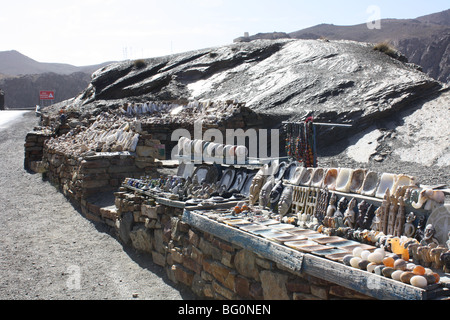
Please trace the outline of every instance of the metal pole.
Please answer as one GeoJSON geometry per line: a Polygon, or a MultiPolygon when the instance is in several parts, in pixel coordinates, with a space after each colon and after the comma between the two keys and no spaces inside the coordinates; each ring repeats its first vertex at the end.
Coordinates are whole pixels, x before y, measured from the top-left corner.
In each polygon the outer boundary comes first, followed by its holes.
{"type": "MultiPolygon", "coordinates": [[[[329,123],[323,123],[313,122],[314,125],[323,126],[328,126],[345,127],[352,127],[352,125],[351,124],[347,124],[329,123]]],[[[281,123],[283,124],[294,123],[303,123],[301,122],[293,122],[285,121],[281,123]]]]}
{"type": "Polygon", "coordinates": [[[352,125],[350,124],[344,124],[328,123],[319,123],[313,122],[314,125],[324,126],[328,126],[345,127],[352,127],[352,125]]]}

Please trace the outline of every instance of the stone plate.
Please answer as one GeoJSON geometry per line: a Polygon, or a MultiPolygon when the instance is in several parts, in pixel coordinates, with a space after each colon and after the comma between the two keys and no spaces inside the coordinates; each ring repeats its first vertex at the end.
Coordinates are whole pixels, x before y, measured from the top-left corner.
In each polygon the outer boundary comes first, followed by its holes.
{"type": "Polygon", "coordinates": [[[287,167],[284,173],[283,179],[285,179],[289,181],[294,177],[296,170],[298,166],[298,163],[296,162],[291,162],[287,167]]]}
{"type": "Polygon", "coordinates": [[[217,215],[217,216],[216,220],[220,222],[222,222],[230,220],[235,220],[240,219],[230,214],[228,215],[217,215]]]}
{"type": "Polygon", "coordinates": [[[325,249],[311,252],[312,254],[321,256],[326,257],[327,255],[338,254],[348,254],[349,252],[345,250],[341,249],[333,248],[329,248],[331,249],[325,249]]]}
{"type": "Polygon", "coordinates": [[[314,244],[316,245],[302,246],[301,245],[298,249],[299,251],[308,252],[306,253],[311,253],[316,251],[328,249],[332,249],[332,247],[324,245],[314,244]]]}
{"type": "Polygon", "coordinates": [[[244,170],[236,170],[235,177],[233,184],[229,187],[229,190],[236,190],[239,192],[241,191],[246,180],[247,174],[244,170]]]}
{"type": "Polygon", "coordinates": [[[261,229],[253,230],[252,233],[256,235],[261,235],[261,237],[264,233],[268,233],[276,231],[275,230],[268,228],[264,228],[266,229],[261,229]]]}
{"type": "Polygon", "coordinates": [[[250,192],[250,188],[253,181],[254,176],[255,178],[256,173],[252,173],[248,174],[245,182],[242,188],[241,193],[242,194],[247,197],[249,196],[250,192]]]}
{"type": "Polygon", "coordinates": [[[344,239],[346,241],[337,242],[333,242],[335,243],[329,244],[336,248],[344,247],[354,245],[360,245],[360,243],[352,240],[348,240],[344,239]]]}
{"type": "Polygon", "coordinates": [[[219,183],[219,188],[224,187],[227,192],[233,183],[235,178],[235,172],[234,168],[227,168],[224,172],[219,183]]]}
{"type": "Polygon", "coordinates": [[[252,224],[248,225],[244,225],[239,228],[241,229],[248,232],[253,233],[255,231],[261,230],[265,230],[269,229],[267,227],[256,224],[252,224]]]}
{"type": "Polygon", "coordinates": [[[313,239],[312,240],[320,244],[328,244],[332,245],[337,242],[343,242],[348,240],[337,236],[328,236],[330,237],[325,237],[313,239]]]}
{"type": "Polygon", "coordinates": [[[259,224],[266,226],[270,226],[280,224],[280,222],[276,220],[272,219],[268,219],[270,220],[260,221],[262,222],[258,221],[259,224]]]}
{"type": "Polygon", "coordinates": [[[271,225],[271,228],[279,230],[287,231],[288,230],[294,229],[297,227],[291,224],[283,223],[279,223],[281,224],[271,225]]]}
{"type": "Polygon", "coordinates": [[[267,233],[263,234],[263,237],[273,240],[277,242],[281,243],[285,242],[282,240],[287,237],[291,237],[293,236],[289,234],[281,231],[275,231],[272,233],[267,233]]]}
{"type": "Polygon", "coordinates": [[[310,246],[316,244],[315,242],[308,240],[299,240],[295,241],[292,241],[286,242],[283,244],[289,247],[297,250],[302,247],[305,246],[310,246]]]}
{"type": "Polygon", "coordinates": [[[306,240],[308,239],[304,236],[298,235],[288,235],[290,236],[277,237],[277,240],[283,243],[290,242],[292,242],[302,240],[306,240]]]}
{"type": "Polygon", "coordinates": [[[351,253],[347,251],[344,251],[340,253],[334,253],[325,255],[325,258],[338,262],[342,262],[344,257],[349,254],[351,253]]]}
{"type": "Polygon", "coordinates": [[[312,239],[316,240],[324,238],[328,238],[329,237],[325,235],[320,233],[315,233],[317,234],[305,234],[305,238],[306,237],[309,239],[314,240],[312,239]]]}
{"type": "Polygon", "coordinates": [[[359,247],[363,249],[364,250],[373,250],[377,248],[374,246],[369,245],[365,244],[355,244],[357,245],[352,245],[340,247],[338,248],[352,252],[356,247],[359,247]]]}
{"type": "Polygon", "coordinates": [[[232,219],[228,220],[224,220],[223,222],[228,225],[232,226],[245,225],[251,224],[251,222],[247,220],[243,219],[232,219]]]}
{"type": "Polygon", "coordinates": [[[315,234],[319,234],[319,233],[313,230],[305,229],[296,228],[298,229],[288,230],[289,234],[290,233],[298,235],[304,235],[315,234]]]}

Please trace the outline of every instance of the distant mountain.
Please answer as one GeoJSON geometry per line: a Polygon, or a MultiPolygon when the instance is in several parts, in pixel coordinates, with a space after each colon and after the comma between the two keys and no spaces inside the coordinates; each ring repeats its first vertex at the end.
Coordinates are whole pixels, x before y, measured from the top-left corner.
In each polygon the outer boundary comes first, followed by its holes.
{"type": "Polygon", "coordinates": [[[55,90],[55,100],[50,102],[57,103],[69,99],[75,96],[89,84],[93,72],[111,63],[107,62],[98,65],[84,66],[79,67],[68,64],[54,63],[45,63],[39,62],[28,57],[15,50],[0,52],[0,88],[4,93],[4,106],[9,109],[20,108],[30,108],[40,103],[39,98],[39,90],[55,90]]]}
{"type": "Polygon", "coordinates": [[[111,63],[112,62],[107,62],[100,64],[88,66],[83,66],[79,67],[68,64],[56,63],[45,63],[39,62],[28,57],[15,50],[5,51],[0,52],[0,73],[11,76],[35,74],[49,73],[64,74],[70,74],[76,72],[80,72],[92,74],[93,72],[102,67],[111,63]]]}
{"type": "Polygon", "coordinates": [[[425,23],[431,23],[441,25],[450,26],[450,9],[444,11],[427,15],[415,19],[425,23]]]}
{"type": "Polygon", "coordinates": [[[50,102],[55,103],[60,102],[71,98],[79,94],[91,82],[91,75],[83,72],[76,72],[69,74],[46,73],[30,75],[24,75],[12,77],[0,78],[0,89],[4,91],[4,104],[6,109],[29,108],[33,107],[40,103],[39,96],[39,90],[51,90],[55,91],[55,99],[50,102]]]}
{"type": "MultiPolygon", "coordinates": [[[[388,42],[401,52],[407,57],[409,62],[416,64],[422,67],[423,71],[435,79],[446,83],[450,83],[450,9],[445,11],[424,16],[413,19],[381,19],[381,29],[369,29],[365,23],[351,26],[338,26],[330,24],[322,24],[290,33],[273,33],[272,37],[277,38],[310,39],[349,40],[373,43],[388,42]]],[[[238,42],[259,39],[266,39],[271,37],[271,34],[266,33],[248,37],[242,37],[234,40],[238,42]]]]}

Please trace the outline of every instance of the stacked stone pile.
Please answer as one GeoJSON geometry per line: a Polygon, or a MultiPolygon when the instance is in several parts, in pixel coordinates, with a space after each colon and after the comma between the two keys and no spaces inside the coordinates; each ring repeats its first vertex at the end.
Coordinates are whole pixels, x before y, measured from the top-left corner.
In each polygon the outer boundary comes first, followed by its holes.
{"type": "Polygon", "coordinates": [[[45,142],[49,139],[54,136],[53,132],[45,128],[36,127],[33,131],[28,133],[25,140],[24,148],[25,152],[24,157],[24,166],[25,170],[29,170],[41,173],[45,171],[44,166],[42,162],[43,152],[43,147],[45,142]]]}
{"type": "MultiPolygon", "coordinates": [[[[147,101],[133,102],[123,99],[124,100],[102,101],[102,107],[92,108],[85,108],[74,102],[68,102],[68,104],[63,106],[60,104],[46,108],[43,113],[42,121],[46,126],[60,127],[60,114],[64,113],[67,119],[67,125],[71,128],[76,128],[77,126],[88,127],[102,119],[109,117],[109,122],[120,121],[129,121],[138,120],[143,124],[151,124],[154,126],[177,125],[182,127],[191,125],[196,121],[201,121],[207,125],[224,123],[237,117],[241,114],[245,115],[252,111],[245,106],[245,103],[229,100],[225,100],[213,101],[209,100],[201,101],[194,100],[189,102],[169,101],[147,101]]],[[[92,129],[100,129],[101,126],[97,126],[92,129]]]]}
{"type": "Polygon", "coordinates": [[[117,117],[106,113],[102,113],[93,124],[86,129],[79,127],[65,134],[50,140],[47,143],[48,148],[67,154],[75,156],[87,156],[95,154],[95,152],[106,152],[135,151],[139,140],[139,133],[141,130],[140,123],[136,121],[128,122],[127,119],[117,117]]]}
{"type": "Polygon", "coordinates": [[[227,100],[229,101],[219,101],[215,102],[209,101],[193,101],[183,104],[168,102],[154,102],[132,103],[126,103],[119,108],[119,112],[125,115],[133,117],[138,117],[143,123],[151,123],[157,125],[165,125],[169,124],[188,125],[193,123],[193,121],[202,121],[206,123],[219,123],[227,120],[239,113],[245,107],[245,103],[239,103],[236,101],[227,100]]]}
{"type": "Polygon", "coordinates": [[[119,114],[103,112],[97,116],[93,122],[87,127],[81,124],[64,134],[48,139],[43,147],[42,162],[46,164],[47,170],[46,175],[51,182],[60,187],[64,194],[80,206],[80,201],[98,193],[117,191],[117,189],[126,177],[138,177],[155,174],[155,168],[158,164],[154,162],[158,155],[159,140],[153,139],[152,135],[142,130],[141,122],[136,119],[119,114]]]}

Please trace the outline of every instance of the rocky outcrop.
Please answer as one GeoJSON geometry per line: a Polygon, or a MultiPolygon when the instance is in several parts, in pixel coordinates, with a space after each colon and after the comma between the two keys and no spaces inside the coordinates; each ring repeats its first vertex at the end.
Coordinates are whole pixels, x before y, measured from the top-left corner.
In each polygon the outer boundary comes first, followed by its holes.
{"type": "Polygon", "coordinates": [[[247,42],[260,39],[270,40],[283,39],[287,39],[291,38],[288,33],[282,32],[273,32],[269,33],[258,33],[254,35],[251,36],[247,35],[242,36],[244,37],[239,37],[233,40],[233,42],[247,42]]]}
{"type": "Polygon", "coordinates": [[[416,177],[424,184],[433,185],[448,184],[450,180],[450,129],[446,122],[450,115],[450,90],[446,90],[426,99],[413,102],[404,110],[390,117],[374,122],[372,126],[354,135],[350,135],[339,143],[326,146],[320,152],[320,162],[322,166],[332,166],[337,164],[340,166],[369,168],[374,171],[381,172],[403,172],[416,177]]]}
{"type": "MultiPolygon", "coordinates": [[[[156,58],[112,64],[95,72],[89,85],[81,94],[68,101],[50,107],[44,112],[56,114],[64,106],[83,123],[108,110],[122,115],[130,104],[157,101],[167,104],[172,111],[148,114],[140,118],[144,130],[158,137],[168,153],[172,147],[171,135],[178,127],[191,131],[194,120],[211,119],[205,126],[222,130],[236,128],[274,129],[283,127],[282,121],[301,121],[312,115],[315,122],[348,124],[352,127],[317,126],[317,146],[320,165],[370,168],[382,172],[398,172],[416,174],[420,180],[430,183],[446,183],[447,176],[441,174],[442,168],[448,168],[448,140],[440,134],[424,141],[422,137],[415,137],[422,142],[419,146],[409,142],[408,135],[417,135],[414,127],[424,119],[420,135],[436,122],[433,117],[422,117],[425,110],[435,110],[437,115],[448,106],[448,89],[446,85],[429,77],[415,65],[404,62],[402,55],[390,55],[374,49],[373,44],[350,41],[277,39],[279,40],[257,40],[156,58]],[[228,108],[223,104],[214,105],[197,109],[188,107],[196,100],[211,101],[224,101],[228,108]],[[411,157],[408,152],[417,153],[417,147],[426,158],[411,157]],[[402,128],[407,115],[412,115],[410,127],[402,128]],[[235,109],[229,107],[237,101],[241,107],[235,109]],[[178,105],[183,106],[178,114],[178,105]]],[[[280,136],[280,152],[284,153],[283,136],[280,136]]]]}
{"type": "Polygon", "coordinates": [[[421,66],[426,73],[435,79],[445,83],[450,83],[450,26],[447,33],[437,34],[425,39],[413,38],[405,39],[401,39],[394,42],[394,45],[402,51],[405,55],[409,57],[409,61],[421,66]]]}
{"type": "MultiPolygon", "coordinates": [[[[373,49],[371,44],[348,41],[299,40],[280,39],[276,40],[260,40],[207,49],[140,61],[131,61],[113,64],[94,73],[91,82],[85,91],[74,100],[74,105],[87,107],[95,104],[116,105],[132,101],[165,100],[239,100],[256,113],[266,115],[274,127],[279,126],[282,120],[300,120],[312,114],[317,121],[352,124],[355,130],[361,131],[375,121],[393,114],[405,108],[413,101],[434,93],[442,89],[442,84],[419,71],[416,66],[399,61],[373,49]]],[[[330,128],[322,131],[325,140],[336,140],[349,134],[349,129],[330,128]]]]}

